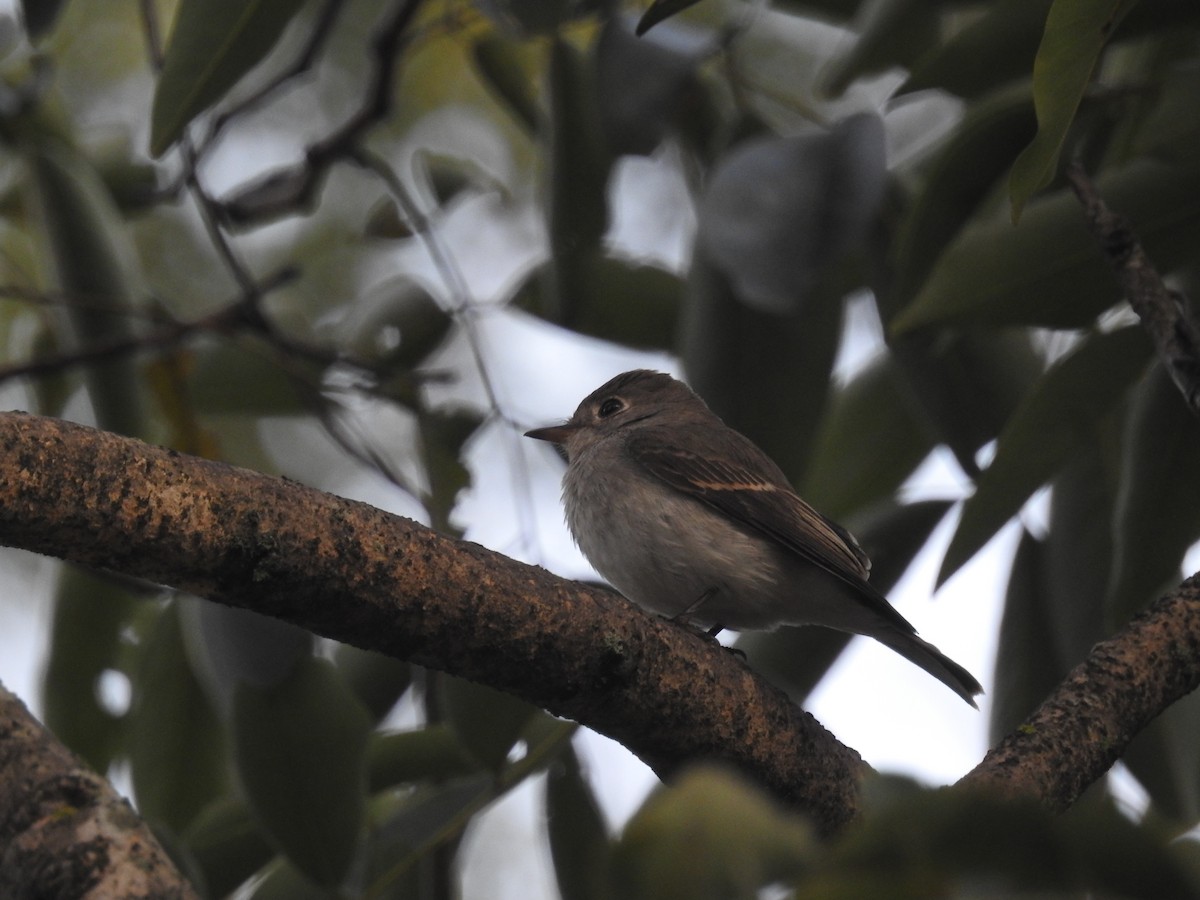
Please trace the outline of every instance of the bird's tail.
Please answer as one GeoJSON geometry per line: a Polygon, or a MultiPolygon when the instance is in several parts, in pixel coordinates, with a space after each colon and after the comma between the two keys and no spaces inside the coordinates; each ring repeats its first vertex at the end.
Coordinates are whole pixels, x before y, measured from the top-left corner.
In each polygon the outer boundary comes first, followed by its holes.
{"type": "Polygon", "coordinates": [[[933,645],[915,634],[889,628],[871,632],[873,637],[923,669],[948,686],[972,706],[978,708],[974,696],[983,693],[982,686],[967,670],[946,656],[933,645]]]}

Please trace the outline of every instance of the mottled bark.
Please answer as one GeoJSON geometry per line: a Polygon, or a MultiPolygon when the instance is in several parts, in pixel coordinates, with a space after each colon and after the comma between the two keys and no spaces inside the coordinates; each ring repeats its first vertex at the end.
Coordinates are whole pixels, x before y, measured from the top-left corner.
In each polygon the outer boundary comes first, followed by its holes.
{"type": "Polygon", "coordinates": [[[150,898],[187,900],[198,896],[178,872],[146,825],[110,785],[46,731],[15,696],[0,687],[0,898],[69,897],[84,900],[150,898]]]}
{"type": "Polygon", "coordinates": [[[216,601],[272,615],[329,637],[505,689],[562,716],[574,719],[623,743],[664,777],[691,760],[719,760],[747,774],[831,833],[858,814],[858,783],[867,768],[860,758],[732,654],[685,628],[650,616],[614,594],[568,581],[468,542],[453,540],[411,521],[278,478],[184,455],[58,420],[12,413],[0,415],[0,542],[175,587],[216,601]]]}

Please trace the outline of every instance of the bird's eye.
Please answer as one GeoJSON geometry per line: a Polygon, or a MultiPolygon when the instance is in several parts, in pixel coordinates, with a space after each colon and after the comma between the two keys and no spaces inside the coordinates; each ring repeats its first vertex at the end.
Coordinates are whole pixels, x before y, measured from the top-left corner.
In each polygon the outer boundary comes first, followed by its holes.
{"type": "Polygon", "coordinates": [[[621,411],[625,405],[619,398],[611,397],[603,401],[599,408],[598,413],[600,418],[607,418],[621,411]]]}

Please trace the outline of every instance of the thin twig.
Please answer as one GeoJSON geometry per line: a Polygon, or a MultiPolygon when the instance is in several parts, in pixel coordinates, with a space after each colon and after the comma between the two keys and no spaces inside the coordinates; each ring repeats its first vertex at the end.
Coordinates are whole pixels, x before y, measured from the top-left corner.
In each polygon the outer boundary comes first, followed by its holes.
{"type": "Polygon", "coordinates": [[[1200,324],[1184,294],[1167,287],[1144,250],[1130,222],[1123,216],[1110,210],[1079,162],[1075,160],[1067,167],[1066,177],[1085,209],[1088,221],[1104,256],[1116,274],[1126,299],[1148,332],[1167,371],[1194,413],[1200,416],[1200,324]]]}

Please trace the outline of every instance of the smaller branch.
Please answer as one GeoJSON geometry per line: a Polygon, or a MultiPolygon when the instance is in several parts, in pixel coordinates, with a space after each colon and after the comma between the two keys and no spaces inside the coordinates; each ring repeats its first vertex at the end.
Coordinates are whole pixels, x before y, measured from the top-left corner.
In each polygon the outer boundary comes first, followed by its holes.
{"type": "Polygon", "coordinates": [[[1089,655],[1021,726],[1002,740],[958,785],[984,787],[1007,797],[1031,797],[1057,813],[1071,806],[1087,786],[1100,779],[1123,754],[1132,738],[1165,708],[1200,686],[1200,573],[1152,605],[1111,638],[1096,645],[1089,655]]]}
{"type": "Polygon", "coordinates": [[[226,220],[239,227],[265,219],[272,219],[310,206],[330,167],[336,162],[355,154],[365,133],[390,113],[392,106],[396,66],[410,25],[422,0],[402,0],[389,19],[380,29],[371,44],[375,67],[364,103],[345,123],[326,138],[311,145],[306,149],[303,163],[270,172],[220,204],[226,220]]]}
{"type": "Polygon", "coordinates": [[[345,4],[343,0],[326,0],[316,17],[308,42],[291,65],[253,93],[229,109],[216,116],[208,133],[199,144],[199,155],[204,156],[209,148],[232,121],[260,107],[275,93],[289,82],[308,72],[331,35],[338,16],[345,4]]]}
{"type": "Polygon", "coordinates": [[[149,828],[103,778],[94,773],[31,716],[19,699],[0,686],[0,860],[0,897],[149,897],[193,900],[198,896],[177,871],[149,828]]]}
{"type": "Polygon", "coordinates": [[[1200,416],[1200,323],[1192,312],[1187,298],[1179,292],[1168,288],[1146,254],[1130,222],[1124,217],[1110,210],[1079,162],[1075,160],[1067,167],[1066,177],[1084,207],[1088,221],[1106,259],[1116,274],[1127,300],[1151,336],[1166,369],[1194,413],[1200,416]]]}
{"type": "MultiPolygon", "coordinates": [[[[247,315],[245,300],[240,298],[211,314],[190,322],[169,322],[152,333],[117,338],[107,342],[95,344],[73,351],[0,367],[0,383],[18,377],[36,377],[56,373],[78,366],[91,365],[149,350],[165,351],[178,345],[198,332],[228,334],[242,330],[261,333],[283,353],[310,359],[318,354],[318,349],[292,342],[278,341],[255,315],[247,315]]],[[[290,269],[284,269],[254,287],[257,297],[270,292],[293,278],[296,274],[290,269]]],[[[22,298],[33,302],[74,304],[71,298],[45,297],[30,293],[22,298]]],[[[142,315],[140,311],[101,308],[97,302],[97,311],[119,315],[142,315]]],[[[341,358],[327,351],[321,359],[329,365],[341,358]]]]}

